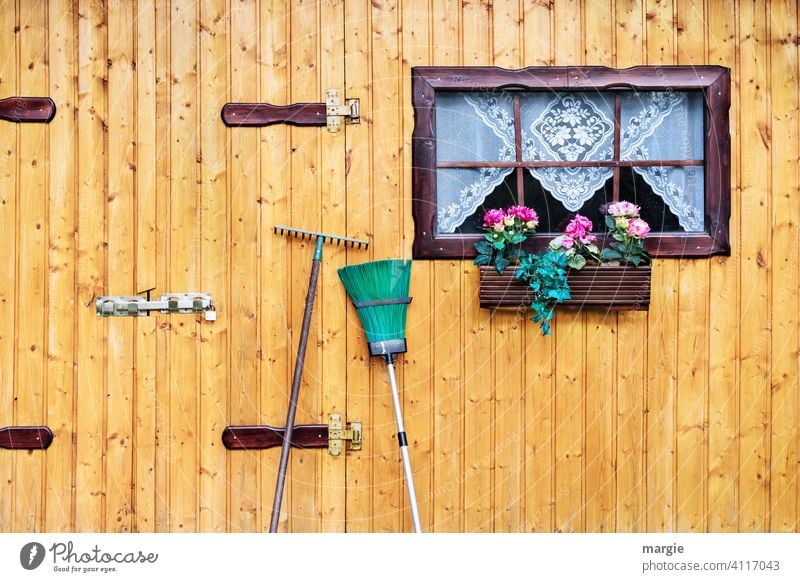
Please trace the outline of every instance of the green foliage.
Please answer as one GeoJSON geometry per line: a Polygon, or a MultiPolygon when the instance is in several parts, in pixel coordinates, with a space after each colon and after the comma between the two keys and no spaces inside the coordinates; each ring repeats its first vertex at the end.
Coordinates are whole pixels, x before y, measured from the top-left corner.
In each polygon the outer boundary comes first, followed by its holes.
{"type": "Polygon", "coordinates": [[[516,272],[516,277],[528,283],[533,292],[533,299],[531,305],[534,315],[532,321],[539,323],[543,335],[551,335],[551,322],[556,305],[571,298],[569,286],[567,280],[568,259],[566,254],[549,250],[540,255],[528,254],[521,257],[519,267],[516,272]]]}
{"type": "Polygon", "coordinates": [[[521,247],[522,242],[526,240],[527,236],[523,234],[509,230],[498,232],[493,230],[483,235],[485,239],[474,244],[474,246],[478,254],[474,260],[474,265],[491,265],[495,267],[498,272],[501,272],[515,260],[519,258],[525,254],[521,247]]]}

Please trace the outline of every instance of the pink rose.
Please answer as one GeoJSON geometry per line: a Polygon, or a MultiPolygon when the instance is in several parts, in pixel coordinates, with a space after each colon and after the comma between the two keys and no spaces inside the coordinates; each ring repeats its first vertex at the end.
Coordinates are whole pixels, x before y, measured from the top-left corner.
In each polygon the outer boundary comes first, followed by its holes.
{"type": "Polygon", "coordinates": [[[617,217],[623,216],[632,217],[638,217],[640,212],[640,207],[627,201],[620,201],[607,206],[607,214],[617,217]]]}
{"type": "Polygon", "coordinates": [[[650,231],[650,228],[647,222],[641,219],[637,218],[630,219],[627,229],[627,234],[632,237],[642,239],[646,237],[650,231]]]}
{"type": "Polygon", "coordinates": [[[503,223],[506,217],[505,213],[500,209],[492,209],[485,211],[483,225],[487,227],[497,228],[499,225],[501,231],[503,228],[503,223]]]}
{"type": "Polygon", "coordinates": [[[587,237],[591,231],[593,227],[591,220],[579,214],[570,221],[565,230],[565,234],[571,238],[581,240],[587,237]]]}
{"type": "Polygon", "coordinates": [[[539,221],[537,213],[532,209],[524,206],[516,205],[511,207],[507,211],[507,215],[519,218],[523,223],[534,222],[537,226],[539,221]]]}

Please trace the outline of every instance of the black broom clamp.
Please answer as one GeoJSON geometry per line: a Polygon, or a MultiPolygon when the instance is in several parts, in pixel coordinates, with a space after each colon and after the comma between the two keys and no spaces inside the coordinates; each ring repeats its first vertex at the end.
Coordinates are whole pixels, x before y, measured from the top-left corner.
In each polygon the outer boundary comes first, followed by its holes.
{"type": "Polygon", "coordinates": [[[325,243],[343,245],[364,250],[368,249],[369,241],[283,226],[274,225],[274,234],[316,241],[303,319],[299,341],[288,408],[273,505],[269,532],[274,533],[278,531],[279,520],[286,474],[293,436],[293,431],[304,362],[318,278],[322,257],[322,248],[325,243]]]}

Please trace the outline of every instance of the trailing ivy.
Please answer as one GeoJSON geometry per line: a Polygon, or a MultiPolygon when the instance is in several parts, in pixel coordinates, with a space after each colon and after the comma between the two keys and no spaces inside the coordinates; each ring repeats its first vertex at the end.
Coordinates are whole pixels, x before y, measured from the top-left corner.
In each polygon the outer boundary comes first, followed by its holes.
{"type": "Polygon", "coordinates": [[[565,254],[549,250],[540,255],[528,254],[522,256],[515,274],[518,279],[526,282],[534,292],[531,307],[535,315],[531,320],[539,324],[543,335],[551,335],[551,322],[556,305],[571,298],[570,290],[567,280],[568,259],[565,254]]]}

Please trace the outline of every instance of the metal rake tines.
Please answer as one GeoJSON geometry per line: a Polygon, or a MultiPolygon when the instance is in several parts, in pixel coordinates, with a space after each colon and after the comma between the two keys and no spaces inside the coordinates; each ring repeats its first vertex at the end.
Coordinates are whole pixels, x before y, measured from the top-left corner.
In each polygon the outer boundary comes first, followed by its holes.
{"type": "Polygon", "coordinates": [[[333,244],[334,242],[338,245],[344,244],[352,248],[363,249],[367,249],[369,245],[369,241],[348,237],[333,235],[325,233],[300,229],[279,225],[274,225],[273,230],[275,234],[279,235],[305,239],[314,240],[320,238],[325,242],[333,244]]]}

